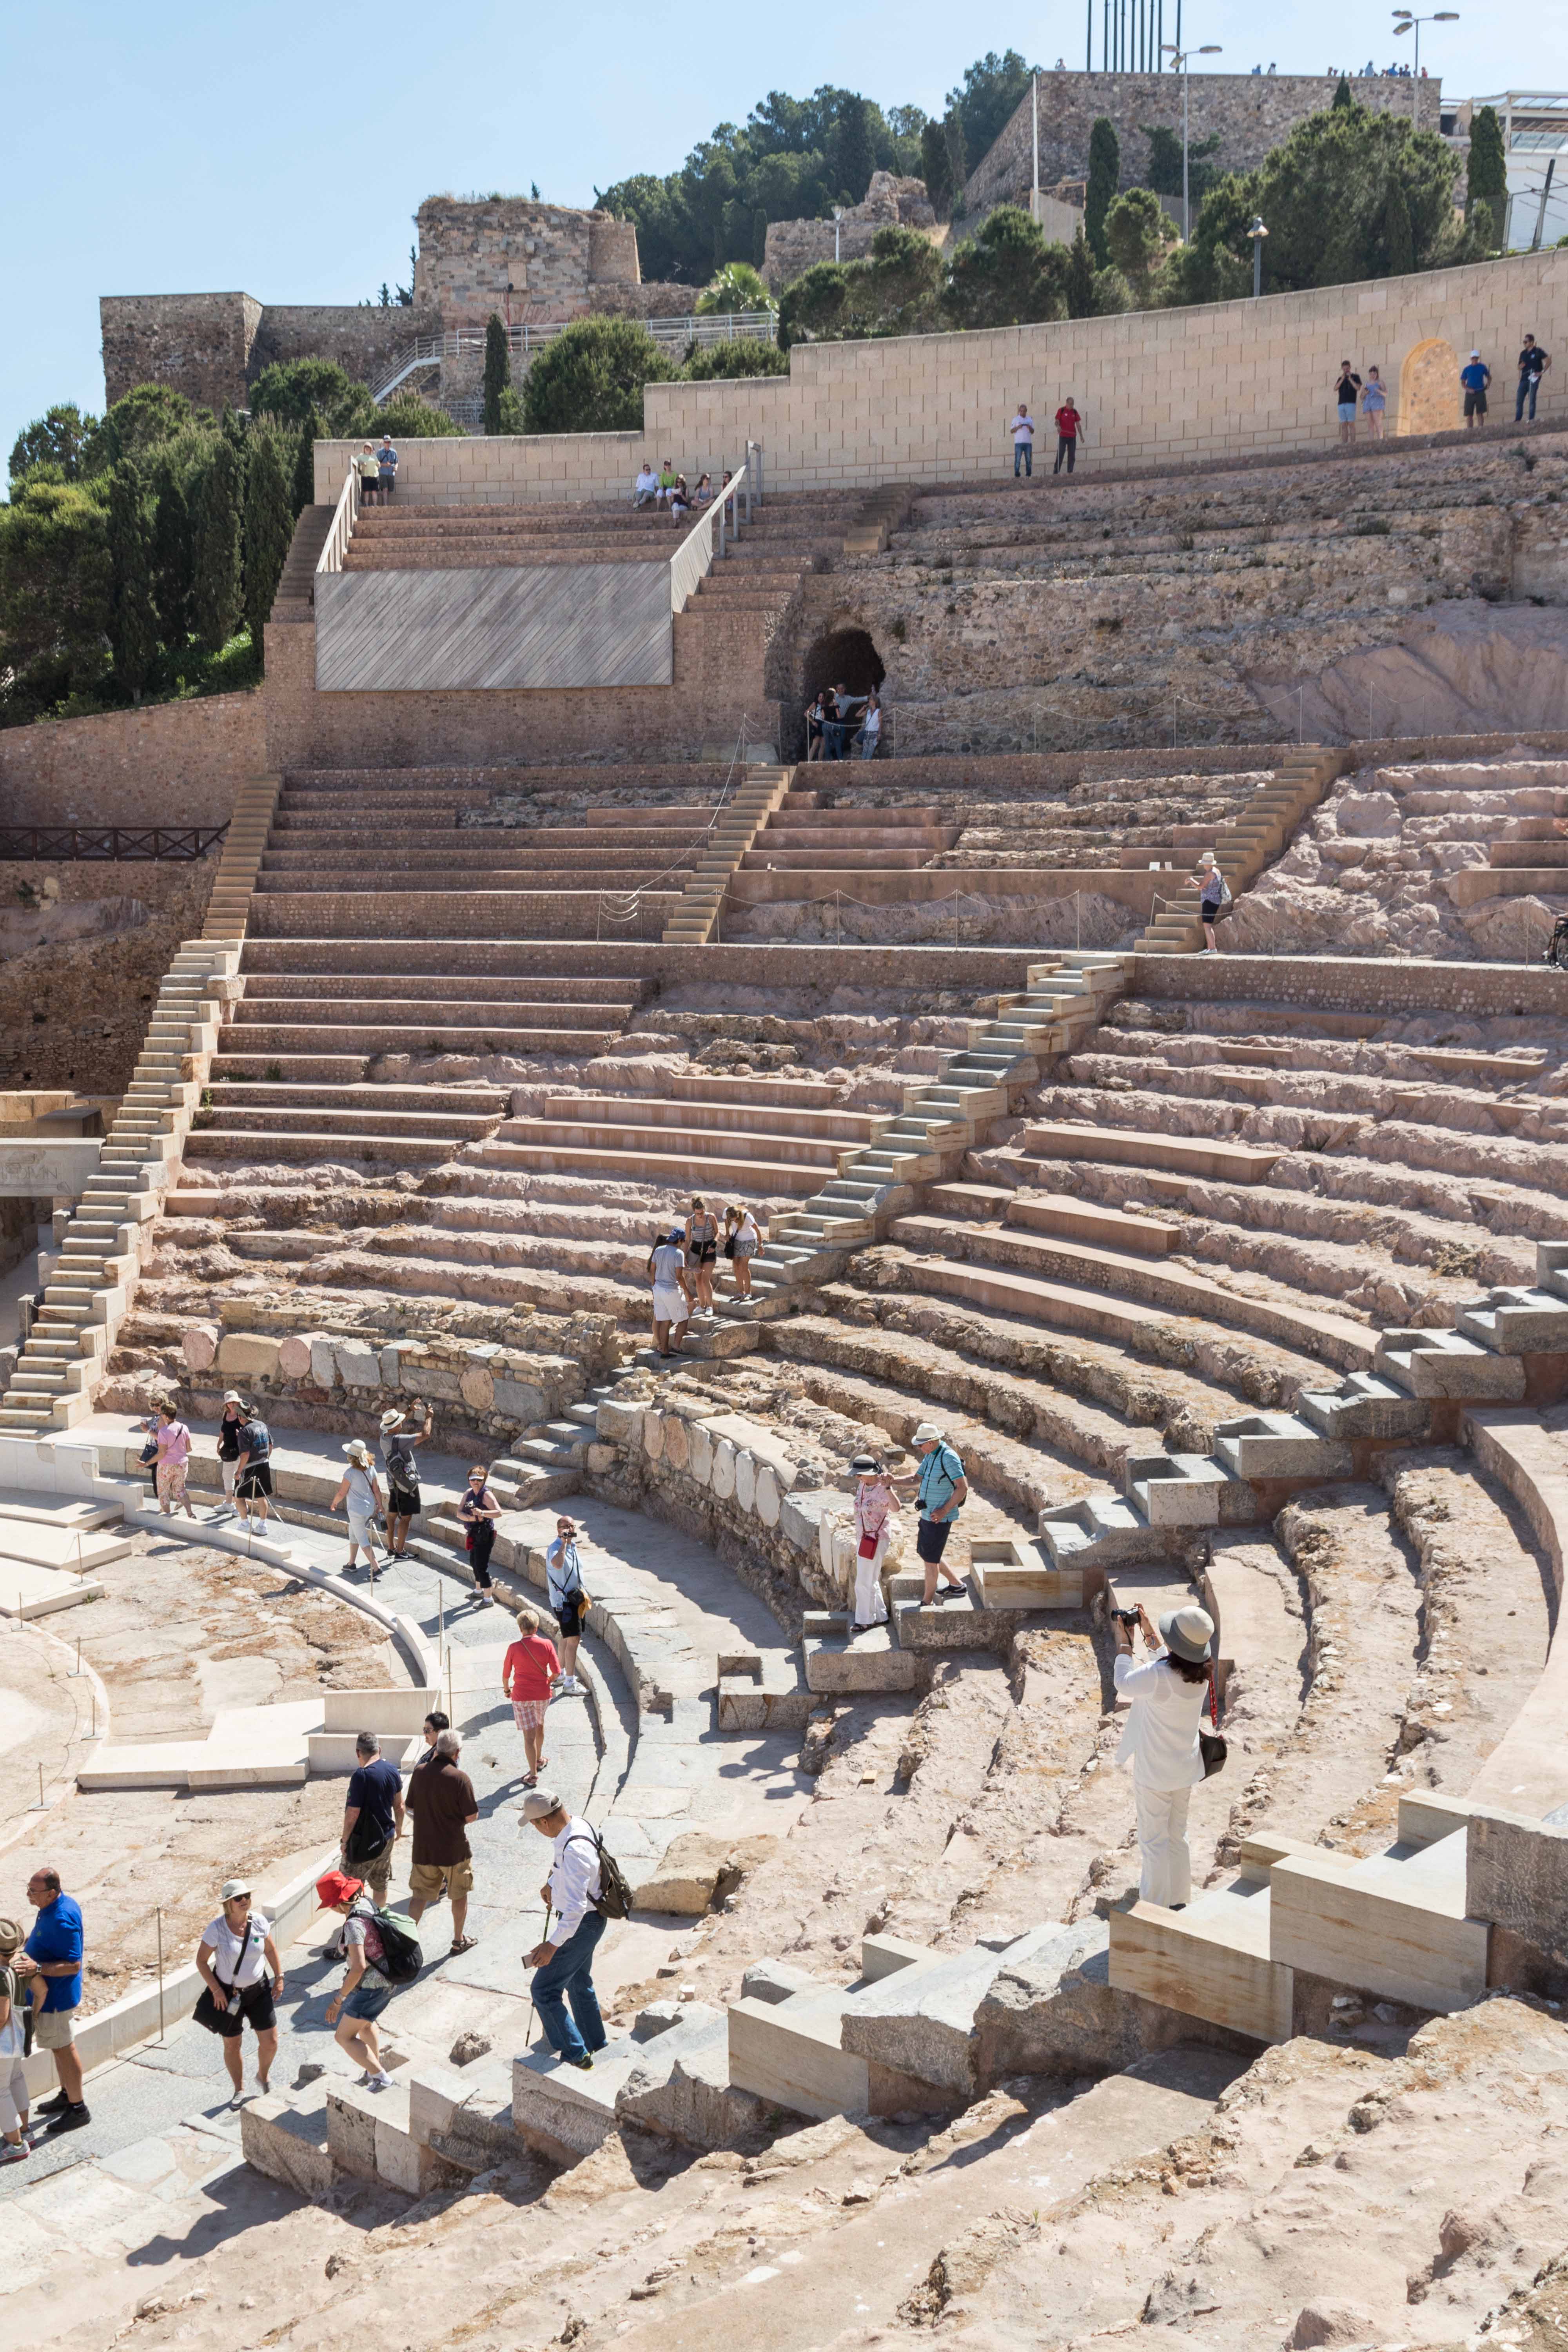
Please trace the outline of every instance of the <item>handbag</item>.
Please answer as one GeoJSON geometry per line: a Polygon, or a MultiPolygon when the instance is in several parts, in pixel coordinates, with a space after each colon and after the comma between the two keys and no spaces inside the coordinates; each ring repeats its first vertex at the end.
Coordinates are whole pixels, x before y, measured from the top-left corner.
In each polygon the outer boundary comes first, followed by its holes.
{"type": "Polygon", "coordinates": [[[222,2033],[224,2016],[234,2014],[238,2005],[238,1977],[243,1967],[253,1927],[253,1919],[247,1916],[245,1933],[235,1965],[234,1976],[229,1984],[230,1999],[220,2007],[209,1986],[205,1986],[193,2011],[195,2021],[211,2032],[222,2033]]]}
{"type": "Polygon", "coordinates": [[[1212,1734],[1199,1730],[1199,1744],[1205,1779],[1213,1776],[1222,1769],[1227,1759],[1227,1744],[1217,1729],[1217,1697],[1213,1667],[1211,1663],[1208,1686],[1211,1720],[1215,1727],[1212,1734]]]}

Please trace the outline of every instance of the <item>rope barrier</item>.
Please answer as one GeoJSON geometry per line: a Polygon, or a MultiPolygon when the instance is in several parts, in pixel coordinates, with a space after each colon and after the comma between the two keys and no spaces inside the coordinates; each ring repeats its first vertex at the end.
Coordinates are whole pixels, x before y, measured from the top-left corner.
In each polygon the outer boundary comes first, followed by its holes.
{"type": "Polygon", "coordinates": [[[624,893],[601,890],[597,895],[595,939],[599,937],[599,926],[605,919],[623,926],[640,919],[643,899],[663,881],[674,876],[689,874],[689,856],[708,844],[723,812],[733,783],[737,766],[742,765],[749,716],[743,713],[721,794],[701,834],[693,839],[675,861],[624,893]]]}

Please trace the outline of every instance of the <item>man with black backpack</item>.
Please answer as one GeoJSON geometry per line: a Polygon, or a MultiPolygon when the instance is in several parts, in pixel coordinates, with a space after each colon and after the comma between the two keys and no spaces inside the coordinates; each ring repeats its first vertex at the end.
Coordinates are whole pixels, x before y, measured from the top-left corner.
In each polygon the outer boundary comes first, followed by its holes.
{"type": "Polygon", "coordinates": [[[407,1411],[392,1406],[381,1416],[380,1448],[388,1475],[386,1533],[389,1554],[397,1560],[406,1557],[406,1545],[412,1521],[421,1507],[418,1464],[415,1449],[430,1439],[433,1429],[433,1412],[416,1397],[407,1411]]]}
{"type": "Polygon", "coordinates": [[[552,1843],[551,1875],[540,1892],[548,1910],[545,1938],[523,1958],[535,1971],[530,1991],[547,2039],[563,2061],[584,2071],[592,2070],[594,2051],[604,2048],[607,2040],[592,1979],[593,1957],[609,1918],[627,1916],[631,1904],[625,1879],[588,1822],[569,1814],[561,1797],[552,1790],[534,1790],[522,1798],[521,1818],[552,1843]]]}
{"type": "Polygon", "coordinates": [[[405,1809],[399,1769],[382,1756],[376,1736],[363,1730],[355,1738],[356,1768],[350,1780],[342,1820],[342,1867],[363,1877],[377,1905],[385,1905],[395,1843],[404,1834],[405,1809]]]}

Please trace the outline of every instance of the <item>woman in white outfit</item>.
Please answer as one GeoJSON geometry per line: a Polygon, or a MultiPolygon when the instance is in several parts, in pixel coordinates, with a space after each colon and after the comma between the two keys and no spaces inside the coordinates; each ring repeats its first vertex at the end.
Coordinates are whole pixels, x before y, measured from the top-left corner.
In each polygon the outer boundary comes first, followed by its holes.
{"type": "Polygon", "coordinates": [[[367,1564],[374,1569],[374,1528],[383,1510],[383,1497],[367,1444],[362,1439],[348,1440],[342,1449],[350,1464],[330,1507],[335,1511],[347,1506],[349,1547],[346,1568],[352,1570],[363,1547],[367,1564]]]}
{"type": "Polygon", "coordinates": [[[868,1454],[856,1456],[849,1466],[858,1480],[853,1507],[857,1548],[855,1594],[850,1630],[851,1636],[885,1621],[888,1613],[879,1576],[891,1533],[898,1528],[898,1502],[876,1458],[868,1454]]]}
{"type": "Polygon", "coordinates": [[[1146,1664],[1134,1664],[1131,1628],[1119,1618],[1112,1618],[1117,1651],[1113,1670],[1116,1692],[1131,1703],[1116,1759],[1119,1768],[1133,1772],[1141,1864],[1140,1899],[1174,1909],[1184,1907],[1190,1896],[1191,1872],[1186,1827],[1191,1790],[1205,1777],[1198,1735],[1208,1688],[1214,1622],[1195,1603],[1162,1615],[1157,1632],[1140,1605],[1136,1615],[1146,1646],[1155,1654],[1146,1664]]]}

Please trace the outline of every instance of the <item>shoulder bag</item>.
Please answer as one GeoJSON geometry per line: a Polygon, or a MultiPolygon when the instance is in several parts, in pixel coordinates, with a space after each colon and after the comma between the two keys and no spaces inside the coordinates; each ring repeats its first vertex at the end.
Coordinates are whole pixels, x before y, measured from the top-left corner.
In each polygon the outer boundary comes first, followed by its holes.
{"type": "Polygon", "coordinates": [[[1213,1665],[1211,1662],[1208,1686],[1209,1713],[1215,1729],[1211,1733],[1199,1730],[1199,1743],[1205,1778],[1212,1777],[1222,1769],[1227,1759],[1227,1744],[1217,1729],[1217,1696],[1213,1665]]]}
{"type": "Polygon", "coordinates": [[[253,1927],[253,1918],[247,1916],[245,1933],[235,1964],[234,1976],[230,1981],[227,2000],[220,2006],[208,1985],[204,1987],[193,2012],[195,2020],[206,2030],[215,2033],[222,2033],[224,2017],[237,2014],[242,2005],[242,1996],[238,1984],[253,1927]]]}

